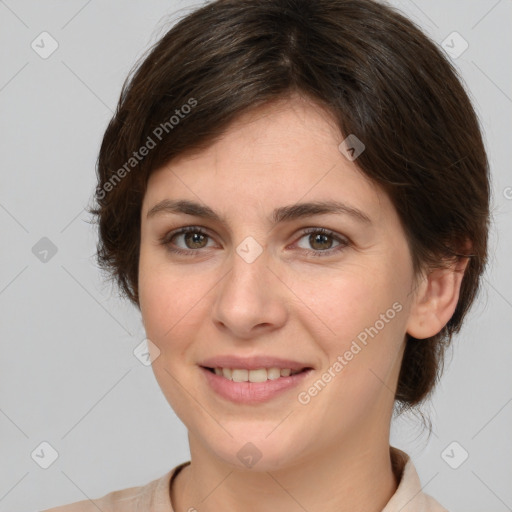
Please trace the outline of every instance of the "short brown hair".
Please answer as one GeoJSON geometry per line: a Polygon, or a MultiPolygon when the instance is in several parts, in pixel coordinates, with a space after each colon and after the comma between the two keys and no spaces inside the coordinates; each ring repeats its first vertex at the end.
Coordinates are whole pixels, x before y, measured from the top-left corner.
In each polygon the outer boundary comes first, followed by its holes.
{"type": "Polygon", "coordinates": [[[395,398],[402,410],[417,405],[430,394],[442,370],[444,352],[474,300],[487,259],[487,242],[489,219],[489,179],[488,162],[476,114],[452,64],[438,47],[413,23],[392,8],[371,0],[216,0],[183,17],[150,50],[124,83],[117,109],[105,133],[98,158],[97,173],[96,206],[90,209],[99,224],[98,263],[117,283],[124,294],[138,306],[138,263],[140,244],[140,211],[150,172],[185,152],[206,148],[243,112],[297,92],[333,114],[342,135],[355,134],[367,147],[357,160],[358,168],[386,191],[396,208],[406,234],[416,272],[467,256],[469,261],[462,281],[459,300],[454,314],[442,331],[430,338],[419,340],[408,335],[395,398]]]}

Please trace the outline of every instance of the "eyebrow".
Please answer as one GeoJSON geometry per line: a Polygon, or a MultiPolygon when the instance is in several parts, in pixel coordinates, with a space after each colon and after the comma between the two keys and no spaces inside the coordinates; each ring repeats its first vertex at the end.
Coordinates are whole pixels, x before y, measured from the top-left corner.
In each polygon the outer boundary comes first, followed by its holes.
{"type": "MultiPolygon", "coordinates": [[[[315,201],[295,204],[276,208],[269,219],[271,223],[275,224],[316,215],[329,214],[343,214],[348,215],[360,222],[366,224],[371,225],[372,221],[363,211],[338,201],[315,201]]],[[[166,199],[161,201],[151,208],[147,215],[147,219],[159,214],[166,213],[185,214],[219,222],[224,222],[223,218],[209,207],[189,200],[174,200],[166,199]]]]}

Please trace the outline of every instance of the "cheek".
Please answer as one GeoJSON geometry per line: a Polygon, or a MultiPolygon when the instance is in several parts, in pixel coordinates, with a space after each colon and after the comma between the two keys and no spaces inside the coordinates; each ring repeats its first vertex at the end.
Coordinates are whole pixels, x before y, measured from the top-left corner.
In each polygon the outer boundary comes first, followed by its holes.
{"type": "Polygon", "coordinates": [[[139,268],[139,297],[141,312],[147,337],[157,345],[161,352],[180,350],[180,340],[191,339],[190,334],[194,329],[198,329],[205,318],[202,308],[206,301],[208,292],[215,284],[214,276],[196,269],[188,271],[181,267],[171,265],[165,259],[143,249],[141,253],[139,268]]]}
{"type": "Polygon", "coordinates": [[[152,341],[162,350],[162,339],[177,320],[176,316],[177,310],[176,306],[178,303],[176,295],[177,283],[167,275],[164,272],[161,264],[154,255],[154,250],[142,243],[141,248],[139,264],[139,278],[138,283],[140,308],[147,336],[152,341]]]}
{"type": "Polygon", "coordinates": [[[349,339],[355,336],[362,330],[379,320],[380,314],[391,308],[393,303],[400,299],[400,292],[401,286],[396,279],[390,278],[391,274],[383,269],[372,269],[370,265],[348,265],[343,268],[326,270],[322,269],[314,270],[308,273],[307,278],[303,274],[299,277],[290,276],[290,286],[296,295],[311,312],[309,324],[312,329],[319,333],[324,333],[326,338],[331,338],[336,340],[349,339]]]}
{"type": "Polygon", "coordinates": [[[387,403],[392,397],[393,382],[400,359],[400,350],[402,346],[406,311],[400,295],[400,287],[384,274],[342,272],[335,278],[331,277],[327,280],[317,279],[317,284],[327,286],[328,293],[319,291],[323,286],[312,287],[306,286],[297,293],[309,298],[305,303],[322,321],[312,314],[303,315],[307,322],[303,325],[324,355],[324,364],[320,377],[321,382],[314,384],[315,389],[303,390],[308,396],[301,396],[305,400],[310,396],[315,410],[326,415],[325,421],[333,421],[334,432],[343,425],[361,420],[377,402],[387,403]]]}
{"type": "Polygon", "coordinates": [[[382,386],[380,380],[387,381],[397,361],[405,330],[407,277],[392,272],[380,263],[372,268],[371,264],[347,266],[343,269],[327,273],[323,270],[304,278],[297,279],[293,286],[294,292],[304,301],[303,312],[299,317],[303,327],[311,336],[324,354],[324,370],[336,375],[333,391],[349,398],[358,396],[363,402],[366,394],[368,401],[382,386]]]}

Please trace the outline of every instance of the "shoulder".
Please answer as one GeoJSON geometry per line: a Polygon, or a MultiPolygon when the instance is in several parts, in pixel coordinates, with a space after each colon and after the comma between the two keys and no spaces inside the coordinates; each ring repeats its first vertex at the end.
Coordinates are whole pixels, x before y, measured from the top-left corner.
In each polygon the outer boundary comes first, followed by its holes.
{"type": "Polygon", "coordinates": [[[152,494],[155,484],[156,480],[142,486],[132,487],[108,493],[102,497],[95,499],[88,499],[60,506],[42,511],[43,512],[98,512],[99,509],[103,512],[131,512],[137,510],[139,502],[152,494]]]}
{"type": "Polygon", "coordinates": [[[426,512],[450,512],[445,508],[437,501],[431,496],[427,494],[424,494],[425,500],[425,507],[426,512]]]}
{"type": "Polygon", "coordinates": [[[118,490],[105,495],[101,498],[84,500],[44,510],[40,512],[98,512],[99,509],[103,512],[137,512],[143,510],[149,510],[157,512],[172,512],[169,490],[171,479],[183,466],[190,462],[186,462],[177,466],[161,477],[150,482],[144,485],[118,490]]]}

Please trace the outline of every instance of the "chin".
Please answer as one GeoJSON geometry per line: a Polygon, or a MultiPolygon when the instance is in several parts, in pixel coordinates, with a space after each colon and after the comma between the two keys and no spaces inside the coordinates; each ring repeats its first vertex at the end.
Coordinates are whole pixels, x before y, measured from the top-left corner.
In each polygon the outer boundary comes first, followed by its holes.
{"type": "Polygon", "coordinates": [[[217,457],[237,471],[252,471],[259,472],[280,470],[295,464],[300,450],[300,441],[292,436],[283,428],[278,428],[268,436],[275,426],[263,429],[257,425],[252,428],[240,428],[236,431],[226,428],[234,437],[224,436],[222,442],[216,443],[212,440],[206,440],[211,450],[217,457]]]}

